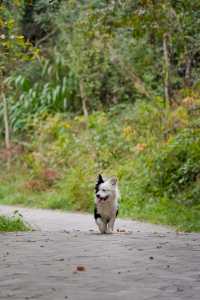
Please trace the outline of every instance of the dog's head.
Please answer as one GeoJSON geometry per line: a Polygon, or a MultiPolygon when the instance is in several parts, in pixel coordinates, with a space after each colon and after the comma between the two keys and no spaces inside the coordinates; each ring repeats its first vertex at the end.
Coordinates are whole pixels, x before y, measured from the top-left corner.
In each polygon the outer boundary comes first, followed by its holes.
{"type": "Polygon", "coordinates": [[[117,179],[114,177],[112,177],[107,179],[103,179],[103,178],[100,174],[97,179],[97,182],[95,187],[96,193],[96,199],[99,201],[105,201],[109,199],[112,200],[118,198],[119,192],[118,193],[117,179]]]}

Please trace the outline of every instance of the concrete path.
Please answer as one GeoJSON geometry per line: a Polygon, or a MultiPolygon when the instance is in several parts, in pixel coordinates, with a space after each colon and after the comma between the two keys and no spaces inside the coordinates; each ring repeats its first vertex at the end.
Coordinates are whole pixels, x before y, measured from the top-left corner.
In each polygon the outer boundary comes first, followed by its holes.
{"type": "Polygon", "coordinates": [[[35,231],[24,233],[0,233],[0,300],[15,299],[20,300],[27,299],[58,300],[62,299],[85,300],[115,300],[119,299],[142,300],[169,300],[200,299],[200,234],[189,234],[177,233],[165,227],[126,220],[118,220],[116,226],[117,232],[111,235],[99,235],[91,215],[83,214],[66,213],[55,211],[35,209],[17,208],[6,206],[0,206],[0,214],[10,215],[16,209],[23,215],[25,220],[34,227],[35,231]]]}

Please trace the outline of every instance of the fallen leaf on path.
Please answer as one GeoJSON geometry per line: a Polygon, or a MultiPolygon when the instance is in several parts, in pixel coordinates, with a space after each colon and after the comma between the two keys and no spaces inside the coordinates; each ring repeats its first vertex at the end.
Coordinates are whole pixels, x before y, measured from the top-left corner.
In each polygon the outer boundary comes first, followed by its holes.
{"type": "Polygon", "coordinates": [[[117,229],[117,232],[126,232],[126,230],[124,229],[117,229]]]}
{"type": "Polygon", "coordinates": [[[76,267],[76,270],[80,272],[86,271],[85,267],[81,265],[80,265],[76,267]]]}

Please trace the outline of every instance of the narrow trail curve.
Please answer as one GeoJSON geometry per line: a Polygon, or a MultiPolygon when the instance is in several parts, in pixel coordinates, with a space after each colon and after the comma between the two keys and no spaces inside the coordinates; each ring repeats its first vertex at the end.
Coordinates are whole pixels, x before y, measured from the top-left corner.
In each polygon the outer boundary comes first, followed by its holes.
{"type": "Polygon", "coordinates": [[[10,215],[17,209],[27,222],[32,225],[35,231],[23,233],[0,233],[0,300],[10,299],[19,300],[27,299],[58,300],[62,299],[85,300],[115,300],[120,299],[127,300],[169,300],[186,299],[199,300],[200,290],[200,234],[191,234],[177,233],[170,229],[165,227],[127,220],[118,220],[116,226],[121,231],[111,235],[99,235],[91,215],[85,214],[67,213],[56,211],[5,206],[0,206],[0,214],[10,215]]]}
{"type": "MultiPolygon", "coordinates": [[[[0,214],[13,215],[13,212],[17,211],[23,216],[24,220],[30,224],[34,229],[44,231],[62,231],[64,230],[75,231],[79,230],[83,232],[87,232],[91,230],[97,231],[93,216],[89,214],[84,213],[73,213],[58,211],[60,210],[40,209],[28,208],[12,206],[0,205],[0,214]]],[[[149,232],[155,232],[165,233],[171,231],[171,229],[166,227],[147,223],[135,221],[118,219],[117,218],[115,227],[121,230],[149,232]]]]}

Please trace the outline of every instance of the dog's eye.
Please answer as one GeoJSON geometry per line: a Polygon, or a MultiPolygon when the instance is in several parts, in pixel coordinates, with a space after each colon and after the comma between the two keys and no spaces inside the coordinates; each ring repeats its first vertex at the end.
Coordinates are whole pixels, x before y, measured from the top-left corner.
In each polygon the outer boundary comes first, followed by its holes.
{"type": "Polygon", "coordinates": [[[104,192],[106,192],[106,190],[104,189],[101,190],[104,192]]]}

